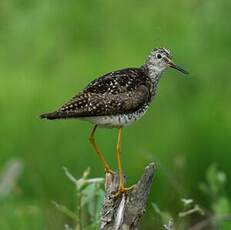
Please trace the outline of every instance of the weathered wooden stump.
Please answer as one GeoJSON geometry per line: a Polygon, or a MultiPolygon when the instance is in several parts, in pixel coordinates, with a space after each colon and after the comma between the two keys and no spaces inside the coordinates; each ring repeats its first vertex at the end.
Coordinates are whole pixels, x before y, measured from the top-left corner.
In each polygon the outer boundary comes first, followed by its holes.
{"type": "Polygon", "coordinates": [[[110,174],[106,174],[105,179],[105,195],[102,210],[100,230],[123,230],[138,229],[139,222],[145,211],[145,206],[147,199],[148,195],[150,191],[156,167],[154,163],[151,163],[145,168],[144,173],[131,192],[128,193],[128,195],[123,194],[115,199],[114,195],[118,188],[118,176],[116,173],[114,176],[110,174]]]}

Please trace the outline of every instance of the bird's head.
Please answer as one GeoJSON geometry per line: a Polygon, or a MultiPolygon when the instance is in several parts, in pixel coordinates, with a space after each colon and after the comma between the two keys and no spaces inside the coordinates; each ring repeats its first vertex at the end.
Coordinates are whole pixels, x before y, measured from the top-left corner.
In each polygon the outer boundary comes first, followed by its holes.
{"type": "Polygon", "coordinates": [[[176,69],[184,74],[188,74],[188,72],[179,66],[175,64],[172,60],[172,55],[171,57],[170,51],[164,48],[156,48],[152,50],[147,59],[145,65],[150,71],[156,71],[154,72],[160,73],[169,67],[176,69]]]}

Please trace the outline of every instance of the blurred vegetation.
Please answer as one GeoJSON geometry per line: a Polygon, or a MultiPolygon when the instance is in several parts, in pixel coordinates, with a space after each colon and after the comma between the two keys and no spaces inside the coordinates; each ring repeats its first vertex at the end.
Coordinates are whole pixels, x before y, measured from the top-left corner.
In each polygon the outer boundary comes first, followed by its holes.
{"type": "Polygon", "coordinates": [[[230,197],[226,194],[225,190],[226,180],[226,174],[222,171],[218,170],[217,165],[213,164],[208,167],[206,171],[206,178],[205,182],[201,182],[200,185],[201,194],[204,198],[208,200],[209,205],[205,207],[202,207],[198,204],[191,198],[182,198],[183,210],[178,210],[178,215],[173,217],[168,211],[163,211],[158,207],[156,203],[152,203],[153,208],[160,218],[155,220],[156,225],[160,219],[159,228],[164,225],[164,229],[171,230],[177,229],[182,230],[186,229],[193,230],[214,229],[218,229],[227,230],[231,229],[231,203],[230,197]],[[189,217],[192,218],[190,221],[189,217]]]}
{"type": "MultiPolygon", "coordinates": [[[[124,67],[142,65],[151,48],[164,46],[171,49],[175,61],[185,67],[191,74],[189,78],[185,78],[173,70],[166,71],[161,81],[156,99],[144,118],[129,128],[124,129],[123,144],[123,165],[129,184],[135,183],[141,174],[145,165],[153,159],[160,165],[149,200],[155,202],[162,208],[176,216],[181,206],[180,198],[191,197],[204,207],[209,207],[212,203],[215,210],[227,201],[218,201],[214,203],[200,192],[199,185],[208,167],[215,161],[226,174],[225,194],[231,194],[230,172],[231,150],[231,108],[230,104],[231,92],[231,81],[229,68],[231,55],[230,0],[193,0],[189,1],[179,0],[154,1],[148,0],[103,1],[15,0],[0,0],[0,109],[1,114],[0,125],[0,169],[10,160],[16,157],[23,161],[24,171],[8,198],[0,201],[0,229],[63,229],[68,219],[51,204],[51,199],[65,204],[69,207],[75,208],[75,195],[69,182],[63,173],[61,166],[65,166],[78,178],[86,167],[91,166],[93,177],[102,177],[103,173],[101,166],[89,144],[87,138],[91,125],[80,121],[43,121],[39,119],[39,114],[55,109],[71,97],[97,76],[124,67]]],[[[116,140],[116,130],[97,130],[96,138],[107,159],[116,169],[114,149],[116,140]]],[[[151,201],[142,224],[145,229],[154,225],[151,201]]],[[[193,217],[190,222],[198,222],[193,217]]]]}

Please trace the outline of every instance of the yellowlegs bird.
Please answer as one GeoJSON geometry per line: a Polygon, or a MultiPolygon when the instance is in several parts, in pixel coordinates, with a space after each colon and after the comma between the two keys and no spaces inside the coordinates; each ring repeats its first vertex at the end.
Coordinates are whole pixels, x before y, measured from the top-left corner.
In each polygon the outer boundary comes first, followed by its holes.
{"type": "Polygon", "coordinates": [[[172,60],[172,56],[170,55],[170,51],[164,48],[158,48],[152,50],[145,63],[145,64],[138,68],[128,68],[115,71],[106,74],[93,81],[88,85],[79,93],[66,103],[54,112],[42,114],[40,118],[45,118],[50,120],[75,118],[88,121],[94,124],[94,127],[90,134],[89,139],[91,143],[102,163],[104,168],[107,173],[114,173],[105,159],[97,145],[94,136],[97,127],[112,128],[118,128],[118,137],[116,149],[116,157],[118,166],[119,180],[119,185],[118,194],[128,191],[130,188],[125,188],[120,155],[121,155],[121,146],[122,128],[131,124],[142,117],[149,107],[153,99],[156,94],[157,86],[163,71],[169,67],[176,69],[185,74],[189,73],[177,65],[172,60]]]}

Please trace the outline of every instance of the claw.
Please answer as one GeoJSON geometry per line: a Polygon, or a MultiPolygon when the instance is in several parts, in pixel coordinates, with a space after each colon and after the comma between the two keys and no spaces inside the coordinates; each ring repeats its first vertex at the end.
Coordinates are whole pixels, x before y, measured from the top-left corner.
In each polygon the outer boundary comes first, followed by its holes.
{"type": "Polygon", "coordinates": [[[105,168],[105,172],[111,174],[111,175],[115,175],[115,172],[109,168],[105,168]]]}
{"type": "Polygon", "coordinates": [[[125,193],[123,194],[128,195],[128,193],[132,191],[134,187],[134,185],[127,188],[124,188],[122,185],[114,195],[114,198],[116,198],[122,194],[125,193]]]}

